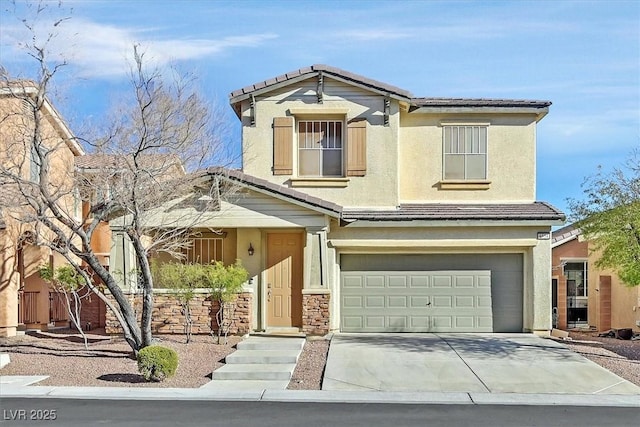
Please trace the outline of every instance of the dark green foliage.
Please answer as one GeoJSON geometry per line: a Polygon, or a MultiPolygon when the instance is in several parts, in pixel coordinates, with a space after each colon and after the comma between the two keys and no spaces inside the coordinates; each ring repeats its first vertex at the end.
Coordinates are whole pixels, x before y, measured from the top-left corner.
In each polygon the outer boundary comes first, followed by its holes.
{"type": "Polygon", "coordinates": [[[151,345],[140,350],[137,357],[138,365],[138,369],[141,375],[148,381],[153,381],[160,382],[169,377],[175,374],[178,364],[178,356],[176,352],[169,348],[155,345],[151,345]]]}
{"type": "Polygon", "coordinates": [[[583,184],[584,198],[579,200],[569,198],[569,206],[572,212],[572,216],[585,238],[591,242],[590,248],[599,256],[596,265],[601,268],[609,268],[615,271],[620,279],[628,286],[640,286],[640,150],[635,150],[624,166],[607,173],[599,169],[596,174],[587,178],[583,184]]]}

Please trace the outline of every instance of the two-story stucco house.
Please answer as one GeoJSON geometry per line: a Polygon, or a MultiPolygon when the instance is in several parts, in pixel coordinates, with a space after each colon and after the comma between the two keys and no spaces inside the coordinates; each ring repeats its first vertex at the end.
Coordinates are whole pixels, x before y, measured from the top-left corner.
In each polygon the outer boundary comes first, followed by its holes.
{"type": "MultiPolygon", "coordinates": [[[[218,212],[202,220],[202,236],[194,240],[192,258],[203,261],[240,259],[252,275],[244,296],[250,311],[249,330],[262,331],[300,330],[307,333],[346,332],[545,332],[551,328],[550,249],[551,226],[563,223],[564,215],[547,203],[536,201],[536,125],[547,113],[551,102],[526,100],[417,98],[405,90],[325,65],[313,65],[231,92],[230,103],[242,125],[243,171],[210,169],[211,177],[239,187],[235,198],[223,201],[218,212]]],[[[111,255],[114,261],[128,258],[122,252],[111,255]]]]}

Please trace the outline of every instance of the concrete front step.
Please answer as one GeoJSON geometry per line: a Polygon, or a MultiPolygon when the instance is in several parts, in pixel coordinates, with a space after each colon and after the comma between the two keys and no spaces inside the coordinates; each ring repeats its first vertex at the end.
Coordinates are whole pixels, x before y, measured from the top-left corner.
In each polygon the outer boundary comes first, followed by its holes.
{"type": "Polygon", "coordinates": [[[294,362],[293,364],[227,364],[213,372],[212,379],[214,380],[290,380],[296,365],[294,362]]]}
{"type": "Polygon", "coordinates": [[[301,350],[246,350],[237,350],[233,353],[227,356],[225,362],[227,364],[296,364],[301,350]]]}
{"type": "Polygon", "coordinates": [[[237,350],[296,350],[300,351],[304,346],[305,340],[301,338],[286,338],[264,337],[252,337],[237,344],[237,350]]]}

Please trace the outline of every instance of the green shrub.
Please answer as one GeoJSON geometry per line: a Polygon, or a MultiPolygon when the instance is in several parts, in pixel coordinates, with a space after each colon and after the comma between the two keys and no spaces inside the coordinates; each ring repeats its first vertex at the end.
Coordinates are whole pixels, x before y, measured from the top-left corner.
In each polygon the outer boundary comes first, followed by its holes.
{"type": "Polygon", "coordinates": [[[178,354],[172,349],[160,346],[153,345],[146,347],[139,351],[137,358],[138,366],[139,371],[147,381],[154,381],[159,382],[175,374],[178,364],[178,354]]]}

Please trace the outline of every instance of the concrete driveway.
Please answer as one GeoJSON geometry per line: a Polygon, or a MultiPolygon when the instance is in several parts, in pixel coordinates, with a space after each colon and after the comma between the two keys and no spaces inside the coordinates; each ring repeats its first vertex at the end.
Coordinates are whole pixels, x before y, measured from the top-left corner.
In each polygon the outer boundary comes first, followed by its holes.
{"type": "Polygon", "coordinates": [[[331,341],[322,390],[467,392],[512,393],[631,394],[640,394],[640,388],[566,348],[562,344],[530,334],[335,334],[331,341]]]}

